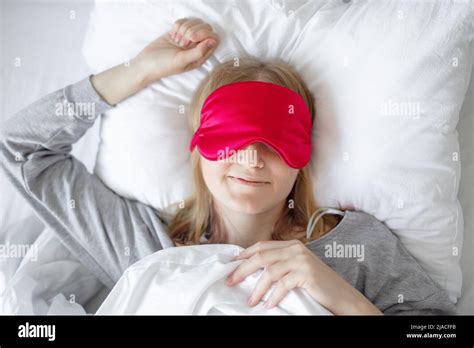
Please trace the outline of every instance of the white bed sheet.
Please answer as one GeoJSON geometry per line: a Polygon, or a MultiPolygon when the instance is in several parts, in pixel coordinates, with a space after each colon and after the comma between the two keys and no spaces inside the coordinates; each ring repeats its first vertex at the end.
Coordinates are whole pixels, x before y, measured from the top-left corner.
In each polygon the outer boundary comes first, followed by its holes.
{"type": "MultiPolygon", "coordinates": [[[[65,1],[51,0],[1,0],[0,4],[1,8],[0,33],[0,57],[2,64],[0,114],[0,122],[6,119],[22,108],[46,94],[54,91],[66,85],[80,80],[90,72],[82,57],[81,49],[93,4],[91,0],[69,0],[65,1]]],[[[21,195],[15,191],[1,172],[0,180],[0,243],[30,245],[36,241],[44,229],[44,225],[36,216],[21,195]]],[[[92,171],[98,146],[100,122],[96,123],[93,127],[73,148],[73,154],[83,161],[88,169],[92,171]]],[[[0,261],[0,293],[7,282],[11,280],[22,262],[22,258],[7,258],[0,261]]],[[[64,262],[60,271],[49,276],[60,280],[63,275],[72,270],[73,263],[64,262]]],[[[52,243],[58,255],[62,255],[63,261],[73,258],[60,243],[52,243]]],[[[39,295],[29,304],[39,312],[45,310],[39,295]]],[[[30,281],[31,289],[22,289],[28,292],[38,294],[39,288],[35,290],[36,282],[30,281]]],[[[90,286],[96,286],[97,282],[90,280],[90,286]]],[[[94,305],[87,312],[93,311],[99,305],[94,305]]],[[[28,284],[25,280],[29,275],[25,274],[23,281],[28,284]]],[[[44,279],[48,282],[52,279],[44,279]]]]}
{"type": "Polygon", "coordinates": [[[262,275],[263,269],[248,276],[241,282],[232,287],[232,292],[224,281],[227,275],[233,271],[244,261],[230,259],[245,249],[237,245],[219,244],[209,244],[169,248],[159,251],[140,260],[126,270],[96,313],[98,315],[239,315],[333,315],[326,308],[314,300],[305,289],[292,289],[273,309],[266,309],[263,305],[275,288],[274,284],[254,307],[247,306],[246,302],[262,275]]]}
{"type": "MultiPolygon", "coordinates": [[[[61,2],[52,0],[9,0],[1,2],[3,16],[1,20],[2,49],[1,54],[4,66],[2,70],[1,87],[3,93],[0,121],[6,119],[19,110],[44,95],[66,85],[77,81],[90,72],[83,59],[80,51],[93,2],[88,0],[84,1],[70,0],[61,2]],[[20,67],[15,66],[19,59],[20,67]]],[[[20,195],[15,193],[2,174],[0,181],[2,196],[9,198],[0,201],[2,237],[6,227],[12,225],[20,218],[28,215],[32,212],[20,195]]],[[[94,162],[98,141],[99,121],[74,147],[73,153],[81,159],[91,171],[94,162]]]]}
{"type": "Polygon", "coordinates": [[[474,68],[471,76],[470,83],[460,115],[458,127],[461,153],[461,178],[458,197],[463,210],[464,226],[464,241],[461,262],[463,274],[463,282],[462,295],[457,304],[457,310],[459,314],[469,315],[474,315],[474,212],[474,115],[474,68]]]}
{"type": "MultiPolygon", "coordinates": [[[[93,0],[69,0],[65,1],[49,0],[8,0],[0,2],[1,9],[0,34],[0,58],[3,65],[1,80],[0,122],[4,120],[20,109],[47,93],[79,80],[90,73],[80,53],[89,18],[89,14],[93,6],[93,0]],[[15,67],[16,58],[21,59],[21,67],[15,67]]],[[[461,146],[462,173],[459,197],[464,213],[465,236],[462,260],[463,270],[463,294],[457,305],[459,314],[474,314],[474,272],[472,266],[474,262],[474,165],[474,96],[473,75],[461,114],[458,128],[461,146]]],[[[2,173],[0,175],[0,196],[5,198],[0,201],[0,242],[29,244],[35,241],[43,229],[43,225],[23,199],[10,185],[2,173]]],[[[86,167],[92,171],[98,146],[100,122],[97,122],[73,148],[73,154],[85,163],[86,167]]],[[[10,279],[20,264],[21,259],[10,259],[1,264],[0,282],[10,279]]],[[[88,313],[94,312],[108,292],[104,289],[84,307],[88,313]]]]}

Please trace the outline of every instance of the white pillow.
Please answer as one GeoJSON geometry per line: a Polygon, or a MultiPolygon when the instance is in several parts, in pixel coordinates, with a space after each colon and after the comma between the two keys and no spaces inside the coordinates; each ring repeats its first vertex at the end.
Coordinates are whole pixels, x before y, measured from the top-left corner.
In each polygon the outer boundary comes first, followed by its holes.
{"type": "Polygon", "coordinates": [[[386,224],[437,282],[448,291],[453,302],[459,297],[462,283],[459,263],[463,229],[462,213],[457,197],[460,170],[459,149],[456,127],[472,66],[473,3],[461,1],[430,2],[348,1],[313,2],[289,1],[257,1],[213,2],[201,1],[117,3],[96,2],[83,52],[89,65],[97,72],[133,57],[150,41],[168,30],[176,19],[188,16],[199,17],[211,23],[221,38],[221,44],[212,57],[198,70],[162,79],[105,114],[102,120],[101,141],[94,173],[118,193],[162,209],[185,198],[192,190],[188,145],[191,135],[187,133],[185,114],[180,114],[180,105],[188,107],[194,90],[201,79],[217,64],[245,53],[263,58],[282,57],[302,74],[316,98],[317,120],[314,128],[312,166],[316,197],[319,205],[366,211],[386,224]]]}

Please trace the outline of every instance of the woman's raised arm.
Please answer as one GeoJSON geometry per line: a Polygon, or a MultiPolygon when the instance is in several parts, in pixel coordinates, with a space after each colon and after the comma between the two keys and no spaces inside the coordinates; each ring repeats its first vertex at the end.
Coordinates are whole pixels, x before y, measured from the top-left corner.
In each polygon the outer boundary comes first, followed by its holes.
{"type": "Polygon", "coordinates": [[[143,49],[135,58],[130,61],[112,68],[92,77],[92,83],[99,94],[110,104],[115,105],[150,84],[164,77],[185,72],[198,67],[210,56],[218,44],[218,37],[213,31],[211,26],[199,19],[190,19],[184,18],[176,21],[171,31],[156,39],[143,49]]]}
{"type": "MultiPolygon", "coordinates": [[[[92,77],[87,77],[76,83],[49,94],[18,112],[2,125],[0,147],[1,167],[14,186],[27,201],[41,219],[82,263],[89,267],[104,284],[111,288],[126,268],[140,259],[162,248],[163,244],[159,237],[161,233],[166,234],[162,221],[156,210],[139,202],[126,199],[106,187],[98,177],[89,173],[84,165],[71,155],[72,144],[78,141],[100,115],[153,80],[176,72],[200,60],[189,62],[197,53],[182,54],[184,49],[175,47],[160,51],[163,44],[163,36],[143,50],[130,66],[118,66],[92,77]],[[164,61],[158,61],[161,55],[164,61]]],[[[200,42],[193,47],[201,50],[200,42]]]]}

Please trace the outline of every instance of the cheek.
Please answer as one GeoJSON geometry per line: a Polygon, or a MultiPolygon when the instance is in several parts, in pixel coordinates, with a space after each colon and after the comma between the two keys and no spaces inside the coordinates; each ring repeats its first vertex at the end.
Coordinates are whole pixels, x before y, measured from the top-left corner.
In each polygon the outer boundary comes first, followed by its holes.
{"type": "Polygon", "coordinates": [[[272,151],[267,158],[266,162],[269,170],[272,174],[273,179],[276,187],[276,191],[282,195],[286,197],[291,191],[298,175],[299,169],[292,168],[288,166],[280,156],[273,150],[272,151]]]}
{"type": "Polygon", "coordinates": [[[284,166],[280,166],[273,171],[274,175],[274,185],[275,193],[282,199],[286,198],[291,191],[293,187],[297,177],[299,170],[297,169],[291,168],[285,165],[284,166]]]}
{"type": "Polygon", "coordinates": [[[221,163],[205,160],[207,159],[202,159],[201,164],[201,168],[203,177],[206,184],[210,192],[214,195],[219,193],[225,189],[225,183],[226,163],[221,163]]]}

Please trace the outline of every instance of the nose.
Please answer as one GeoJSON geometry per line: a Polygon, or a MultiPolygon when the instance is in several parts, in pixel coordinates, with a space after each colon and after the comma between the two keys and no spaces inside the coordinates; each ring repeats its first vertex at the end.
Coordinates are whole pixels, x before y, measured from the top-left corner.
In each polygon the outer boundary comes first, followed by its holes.
{"type": "Polygon", "coordinates": [[[262,152],[262,147],[266,145],[260,143],[252,143],[242,149],[242,154],[240,164],[245,166],[249,168],[264,168],[264,160],[262,156],[263,150],[262,152]]]}

